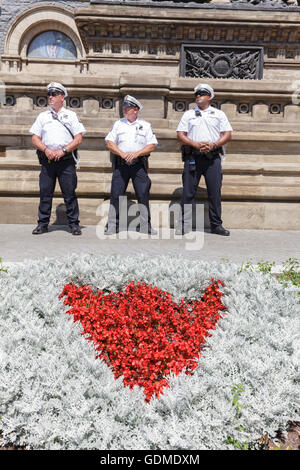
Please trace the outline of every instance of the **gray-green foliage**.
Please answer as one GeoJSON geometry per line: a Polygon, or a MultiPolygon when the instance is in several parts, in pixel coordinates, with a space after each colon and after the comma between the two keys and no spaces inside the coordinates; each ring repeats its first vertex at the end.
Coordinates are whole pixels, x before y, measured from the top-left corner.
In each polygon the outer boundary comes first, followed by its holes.
{"type": "MultiPolygon", "coordinates": [[[[283,262],[280,274],[276,276],[279,282],[280,282],[286,287],[293,286],[300,287],[300,263],[298,259],[290,258],[283,262]]],[[[259,271],[263,273],[272,275],[272,269],[275,268],[276,264],[275,262],[262,261],[258,261],[256,266],[254,265],[251,259],[243,262],[238,272],[241,272],[246,270],[251,271],[259,271]]]]}
{"type": "Polygon", "coordinates": [[[7,268],[3,267],[2,262],[2,258],[0,258],[0,273],[3,272],[7,272],[7,268]]]}
{"type": "Polygon", "coordinates": [[[279,277],[279,281],[283,283],[285,287],[287,287],[291,284],[299,288],[300,288],[300,264],[299,260],[291,258],[290,258],[284,262],[283,267],[284,268],[280,276],[279,277]]]}
{"type": "Polygon", "coordinates": [[[231,449],[234,442],[253,443],[263,434],[274,436],[278,429],[284,430],[289,420],[299,420],[299,351],[299,296],[287,290],[274,279],[259,272],[239,271],[238,266],[230,263],[208,263],[168,257],[146,258],[134,258],[82,256],[75,255],[62,260],[28,261],[10,267],[8,273],[0,272],[0,376],[0,404],[1,426],[5,441],[38,449],[231,449]],[[115,381],[111,370],[100,360],[95,360],[93,346],[81,336],[81,328],[65,313],[67,308],[58,297],[64,285],[70,282],[92,285],[96,288],[119,291],[130,281],[145,281],[172,293],[174,300],[199,298],[212,277],[222,280],[225,284],[223,300],[229,310],[209,339],[193,376],[182,375],[170,378],[170,387],[160,399],[153,399],[148,405],[144,400],[143,392],[136,387],[133,391],[123,387],[121,378],[115,381]],[[244,391],[238,395],[238,411],[232,394],[238,384],[244,391]]]}

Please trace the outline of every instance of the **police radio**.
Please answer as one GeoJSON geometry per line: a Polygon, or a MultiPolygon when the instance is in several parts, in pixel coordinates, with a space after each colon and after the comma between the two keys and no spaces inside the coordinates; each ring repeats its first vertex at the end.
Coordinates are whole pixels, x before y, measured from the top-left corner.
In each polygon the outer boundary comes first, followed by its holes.
{"type": "MultiPolygon", "coordinates": [[[[189,152],[187,160],[189,165],[189,169],[192,173],[196,171],[196,164],[195,159],[193,155],[193,152],[189,152]]],[[[197,117],[201,117],[202,115],[199,109],[195,109],[195,116],[197,117]]],[[[186,157],[186,154],[185,155],[186,157]]]]}

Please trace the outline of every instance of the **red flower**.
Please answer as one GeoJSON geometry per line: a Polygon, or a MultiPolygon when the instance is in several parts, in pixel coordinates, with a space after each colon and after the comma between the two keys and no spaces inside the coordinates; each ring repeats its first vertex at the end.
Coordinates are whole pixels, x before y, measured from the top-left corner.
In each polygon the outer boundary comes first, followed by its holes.
{"type": "Polygon", "coordinates": [[[178,375],[184,368],[186,374],[191,375],[197,365],[197,361],[206,337],[211,335],[210,330],[215,329],[216,324],[225,308],[221,301],[222,294],[218,289],[222,282],[211,279],[211,283],[200,300],[187,303],[182,298],[178,304],[172,300],[171,294],[150,285],[130,282],[126,287],[124,292],[116,293],[112,292],[106,295],[100,290],[94,294],[91,287],[87,286],[80,287],[73,284],[66,284],[59,298],[65,297],[64,303],[72,307],[67,313],[74,316],[74,321],[81,321],[84,335],[95,344],[96,352],[96,357],[100,357],[112,368],[115,378],[123,376],[124,385],[132,388],[136,385],[143,387],[147,402],[154,396],[159,397],[163,390],[168,384],[166,377],[171,373],[178,375]]]}

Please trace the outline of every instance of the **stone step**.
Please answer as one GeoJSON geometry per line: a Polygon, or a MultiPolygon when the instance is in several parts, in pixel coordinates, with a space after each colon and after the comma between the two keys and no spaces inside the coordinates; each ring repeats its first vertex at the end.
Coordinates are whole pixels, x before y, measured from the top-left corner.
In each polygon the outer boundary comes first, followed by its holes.
{"type": "MultiPolygon", "coordinates": [[[[222,162],[223,173],[238,173],[265,174],[274,175],[278,174],[291,176],[300,174],[300,155],[299,158],[299,164],[297,161],[291,162],[283,155],[277,157],[279,161],[248,161],[248,155],[245,159],[240,155],[230,154],[226,156],[226,160],[222,162]]],[[[23,151],[10,149],[5,158],[0,158],[0,167],[2,172],[5,169],[20,169],[27,170],[41,167],[40,166],[34,150],[23,151]]],[[[175,153],[174,154],[154,152],[149,159],[149,171],[160,172],[181,172],[183,167],[183,163],[181,159],[181,154],[175,153]]],[[[80,166],[82,170],[93,170],[96,172],[103,170],[110,171],[112,167],[110,160],[110,156],[108,151],[80,151],[81,160],[80,161],[80,166]]]]}
{"type": "MultiPolygon", "coordinates": [[[[249,123],[245,123],[244,129],[232,132],[232,141],[259,142],[269,142],[271,146],[275,142],[296,143],[300,142],[300,132],[291,132],[291,126],[290,122],[285,128],[281,123],[278,132],[274,134],[272,129],[266,126],[262,129],[256,126],[259,124],[255,122],[255,128],[249,128],[249,123]]],[[[29,131],[33,120],[24,121],[24,116],[21,122],[23,124],[11,124],[9,117],[11,118],[11,115],[1,117],[0,131],[1,141],[1,145],[5,145],[5,136],[26,137],[31,138],[29,131]]],[[[176,129],[178,122],[168,120],[169,126],[167,127],[162,126],[161,124],[167,122],[161,119],[156,122],[157,128],[153,125],[156,121],[152,120],[152,126],[156,133],[157,137],[164,139],[171,139],[172,143],[176,138],[176,129]]],[[[85,138],[95,139],[104,138],[110,130],[111,124],[116,121],[114,119],[112,122],[106,121],[104,128],[103,121],[99,120],[96,128],[90,128],[86,126],[87,134],[86,132],[85,138]]]]}
{"type": "MultiPolygon", "coordinates": [[[[274,165],[274,168],[279,168],[280,163],[281,164],[296,171],[298,170],[293,165],[300,166],[300,145],[296,145],[299,149],[299,154],[294,154],[284,153],[282,148],[278,150],[282,153],[275,154],[266,148],[262,149],[256,147],[255,152],[249,153],[249,148],[244,148],[240,145],[238,150],[233,148],[227,147],[226,152],[226,160],[222,163],[225,169],[229,164],[240,165],[242,170],[247,165],[257,164],[257,166],[274,165]]],[[[28,166],[37,165],[36,151],[32,148],[22,148],[8,147],[5,152],[0,152],[0,167],[20,165],[28,166]]],[[[80,153],[82,165],[99,167],[110,166],[110,154],[103,144],[96,146],[98,147],[86,149],[83,145],[80,149],[80,153]]],[[[161,165],[162,168],[168,168],[170,164],[177,164],[182,165],[180,148],[174,152],[174,148],[169,150],[163,147],[158,146],[156,150],[151,155],[149,161],[150,167],[161,165]]]]}
{"type": "MultiPolygon", "coordinates": [[[[231,116],[227,111],[226,113],[232,125],[234,133],[241,132],[249,133],[254,132],[248,127],[255,125],[255,133],[264,132],[281,132],[289,133],[292,125],[293,134],[299,134],[300,130],[300,124],[299,120],[300,114],[300,110],[297,109],[298,114],[284,113],[278,114],[267,114],[263,120],[258,120],[254,115],[250,113],[246,115],[235,113],[231,116]],[[291,114],[291,120],[287,117],[291,114]]],[[[120,116],[110,111],[101,111],[95,116],[86,115],[83,110],[75,108],[74,110],[79,116],[87,131],[87,137],[92,133],[97,132],[106,135],[116,120],[120,119],[120,116]]],[[[21,112],[17,109],[11,108],[9,114],[0,109],[0,117],[2,122],[9,123],[9,128],[13,129],[14,127],[21,128],[23,132],[28,132],[32,124],[38,115],[45,108],[40,108],[36,110],[21,112]]],[[[168,119],[157,118],[152,116],[143,118],[150,121],[154,130],[157,135],[162,135],[162,131],[170,131],[175,139],[176,137],[176,130],[183,113],[172,114],[168,119]]],[[[0,128],[0,135],[7,132],[8,126],[4,129],[2,125],[0,128]]]]}
{"type": "MultiPolygon", "coordinates": [[[[297,202],[258,202],[230,201],[224,200],[222,204],[222,216],[225,227],[231,229],[244,229],[299,230],[300,222],[300,216],[297,202]]],[[[29,231],[35,226],[37,221],[37,211],[40,197],[36,196],[13,196],[15,197],[0,196],[0,224],[13,224],[17,223],[30,224],[29,231]]],[[[99,196],[95,197],[79,197],[80,219],[81,225],[95,225],[99,223],[106,223],[108,204],[109,199],[105,200],[99,196]]],[[[168,199],[152,199],[150,202],[151,213],[154,226],[168,226],[169,220],[166,214],[175,202],[168,199]],[[158,217],[159,213],[165,215],[162,217],[158,217]]],[[[51,219],[51,223],[58,223],[62,224],[66,223],[64,202],[60,194],[58,197],[54,197],[51,219]]],[[[208,211],[207,201],[202,201],[197,203],[204,204],[204,219],[205,227],[209,228],[208,211]]],[[[130,201],[136,201],[133,196],[130,201]]]]}
{"type": "MultiPolygon", "coordinates": [[[[295,175],[292,170],[284,177],[281,171],[276,174],[257,174],[249,172],[244,173],[238,172],[225,174],[223,178],[222,196],[226,198],[255,200],[259,199],[290,200],[299,200],[300,196],[300,176],[295,175]]],[[[26,170],[17,168],[2,168],[0,174],[0,194],[20,195],[21,194],[38,194],[39,188],[39,167],[38,165],[33,169],[26,170]]],[[[102,194],[108,196],[110,192],[111,178],[111,169],[92,171],[89,168],[78,170],[78,194],[85,196],[102,194]]],[[[173,197],[180,194],[182,186],[181,172],[165,173],[160,171],[156,172],[150,172],[150,176],[152,181],[151,194],[153,196],[173,197]]],[[[202,178],[198,191],[198,195],[206,195],[205,182],[202,178]]],[[[133,192],[133,188],[130,181],[128,190],[133,192]]],[[[57,184],[56,194],[59,194],[59,185],[57,184]]]]}

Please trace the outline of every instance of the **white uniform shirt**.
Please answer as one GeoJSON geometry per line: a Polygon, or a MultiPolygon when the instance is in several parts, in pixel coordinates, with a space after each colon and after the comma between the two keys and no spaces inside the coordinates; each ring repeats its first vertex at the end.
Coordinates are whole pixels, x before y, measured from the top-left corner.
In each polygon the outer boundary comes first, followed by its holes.
{"type": "Polygon", "coordinates": [[[139,118],[138,118],[132,123],[125,118],[123,118],[115,122],[111,130],[106,137],[105,140],[114,142],[123,152],[135,152],[140,150],[147,145],[152,144],[157,145],[158,143],[155,134],[154,134],[150,123],[139,118]]]}
{"type": "Polygon", "coordinates": [[[232,128],[224,112],[210,105],[206,110],[200,110],[197,106],[193,109],[186,111],[183,115],[178,125],[177,132],[182,131],[187,133],[187,137],[196,142],[205,142],[214,143],[219,139],[222,132],[228,131],[232,131],[232,128]],[[197,117],[195,113],[198,109],[201,113],[201,116],[197,117]]]}
{"type": "MultiPolygon", "coordinates": [[[[36,135],[41,138],[42,141],[49,149],[54,150],[67,146],[73,139],[68,130],[59,122],[53,118],[53,110],[50,109],[39,114],[32,126],[29,132],[36,135]]],[[[84,135],[86,132],[85,128],[79,120],[76,113],[63,107],[57,115],[60,121],[64,123],[70,130],[74,136],[80,133],[84,135]]]]}

